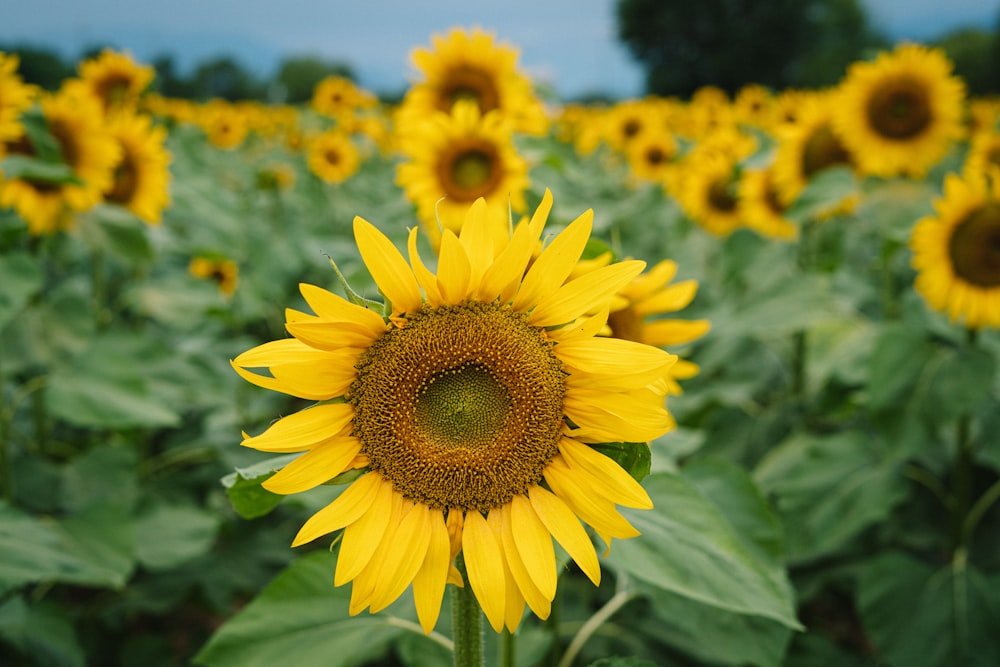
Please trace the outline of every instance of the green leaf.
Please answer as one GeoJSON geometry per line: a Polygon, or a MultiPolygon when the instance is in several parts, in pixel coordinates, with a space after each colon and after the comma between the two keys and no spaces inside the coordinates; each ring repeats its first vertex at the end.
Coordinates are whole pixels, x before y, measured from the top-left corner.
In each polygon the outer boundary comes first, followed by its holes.
{"type": "Polygon", "coordinates": [[[834,298],[828,277],[817,275],[803,275],[778,289],[769,291],[742,306],[730,324],[733,333],[743,333],[768,338],[783,337],[822,322],[839,319],[842,309],[834,298]]]}
{"type": "Polygon", "coordinates": [[[640,481],[649,474],[651,465],[651,457],[650,448],[647,443],[637,443],[617,442],[615,443],[604,443],[592,445],[594,449],[614,460],[636,480],[640,481]]]}
{"type": "Polygon", "coordinates": [[[153,251],[148,236],[148,225],[125,207],[105,204],[97,207],[79,218],[78,226],[82,235],[92,247],[105,250],[110,254],[128,262],[150,261],[153,257],[153,251]]]}
{"type": "Polygon", "coordinates": [[[865,627],[884,662],[893,665],[919,665],[927,667],[949,667],[953,665],[978,665],[987,666],[1000,664],[1000,644],[995,633],[1000,624],[1000,598],[997,594],[1000,579],[987,577],[973,567],[960,562],[937,569],[906,554],[887,551],[872,558],[861,572],[858,583],[858,608],[865,627]]]}
{"type": "Polygon", "coordinates": [[[54,667],[84,667],[87,663],[85,653],[78,640],[71,621],[59,606],[45,602],[30,606],[20,597],[11,597],[0,606],[0,636],[9,644],[14,646],[21,655],[22,665],[46,665],[54,667]]]}
{"type": "Polygon", "coordinates": [[[0,160],[0,171],[6,179],[20,179],[38,183],[54,185],[69,183],[76,184],[82,183],[70,166],[62,162],[51,162],[26,155],[12,154],[0,160]]]}
{"type": "Polygon", "coordinates": [[[192,506],[176,506],[158,505],[137,519],[135,524],[136,556],[142,565],[152,570],[164,570],[179,566],[208,552],[214,542],[218,527],[218,518],[213,514],[192,506]]]}
{"type": "Polygon", "coordinates": [[[122,554],[128,550],[128,527],[123,524],[121,515],[112,516],[103,510],[89,512],[61,523],[50,519],[37,519],[10,507],[5,503],[0,503],[0,540],[5,546],[0,551],[0,591],[9,590],[28,583],[54,581],[96,586],[122,587],[132,566],[129,557],[122,554]]]}
{"type": "Polygon", "coordinates": [[[615,543],[607,559],[610,565],[647,584],[731,612],[768,618],[791,628],[802,628],[795,617],[793,597],[785,574],[771,562],[761,561],[746,547],[730,522],[693,484],[680,476],[668,473],[657,473],[646,478],[644,485],[654,503],[652,511],[621,510],[643,535],[615,543]]]}
{"type": "Polygon", "coordinates": [[[930,347],[924,332],[907,324],[900,323],[887,325],[877,337],[871,357],[869,375],[868,404],[871,409],[877,411],[892,405],[912,388],[926,364],[930,351],[930,347]]]}
{"type": "Polygon", "coordinates": [[[824,437],[806,434],[793,435],[769,452],[756,469],[754,476],[761,488],[770,495],[786,527],[788,559],[794,562],[812,559],[832,553],[869,526],[888,517],[893,508],[906,497],[907,489],[895,464],[880,460],[875,442],[865,432],[850,431],[824,437]]]}
{"type": "Polygon", "coordinates": [[[793,204],[786,213],[786,217],[795,221],[801,222],[816,218],[836,207],[848,197],[857,193],[858,185],[854,172],[850,167],[835,166],[824,169],[812,176],[809,182],[793,204]]]}
{"type": "Polygon", "coordinates": [[[51,162],[63,162],[61,145],[50,130],[46,117],[37,105],[24,111],[19,119],[29,139],[34,152],[40,159],[51,162]]]}
{"type": "Polygon", "coordinates": [[[124,378],[93,377],[60,373],[52,375],[46,394],[48,409],[51,415],[78,426],[100,428],[152,427],[175,426],[180,423],[180,416],[149,395],[141,383],[124,378]]]}
{"type": "Polygon", "coordinates": [[[318,551],[302,557],[287,568],[238,614],[222,626],[195,657],[195,663],[212,667],[271,667],[278,664],[297,665],[321,665],[333,662],[343,667],[373,663],[388,653],[390,644],[403,631],[389,623],[385,615],[351,617],[348,613],[350,586],[334,587],[332,582],[335,560],[330,552],[318,551]]]}
{"type": "Polygon", "coordinates": [[[228,475],[221,480],[235,511],[242,517],[246,519],[253,519],[266,515],[280,503],[284,496],[272,493],[263,488],[261,484],[273,475],[273,471],[253,477],[245,477],[243,473],[237,472],[228,475]]]}
{"type": "Polygon", "coordinates": [[[635,657],[621,657],[615,656],[600,659],[590,663],[589,667],[657,667],[657,663],[648,660],[635,657]]]}
{"type": "Polygon", "coordinates": [[[27,254],[14,252],[7,254],[0,255],[0,283],[3,287],[0,291],[0,331],[4,328],[17,314],[25,305],[42,287],[44,278],[42,269],[38,260],[27,254]]]}
{"type": "Polygon", "coordinates": [[[927,411],[935,416],[936,420],[944,421],[956,418],[961,415],[974,412],[984,402],[997,400],[992,396],[992,390],[996,368],[995,358],[986,350],[968,347],[956,350],[949,350],[939,366],[934,369],[928,388],[927,411]]]}

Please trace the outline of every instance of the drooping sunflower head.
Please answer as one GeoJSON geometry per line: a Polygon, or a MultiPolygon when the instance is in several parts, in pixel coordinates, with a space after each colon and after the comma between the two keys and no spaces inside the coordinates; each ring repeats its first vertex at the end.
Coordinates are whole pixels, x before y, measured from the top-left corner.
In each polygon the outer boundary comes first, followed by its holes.
{"type": "Polygon", "coordinates": [[[473,103],[483,115],[496,110],[511,118],[515,130],[535,134],[544,133],[548,126],[548,119],[540,102],[535,95],[531,81],[518,70],[518,53],[512,46],[496,42],[494,36],[478,28],[469,30],[455,28],[446,36],[436,35],[432,37],[433,49],[417,48],[411,53],[412,62],[424,77],[408,90],[400,110],[401,123],[419,122],[420,118],[433,111],[450,113],[455,104],[462,101],[473,103]]]}
{"type": "Polygon", "coordinates": [[[578,521],[588,522],[605,541],[637,535],[615,506],[650,507],[647,494],[621,467],[589,445],[604,442],[644,442],[668,430],[673,423],[663,403],[673,355],[637,342],[595,336],[605,324],[612,295],[642,272],[643,262],[620,262],[568,280],[590,236],[591,211],[574,220],[532,260],[552,204],[547,191],[539,209],[498,240],[489,208],[481,198],[470,207],[459,234],[444,229],[435,273],[425,266],[417,250],[418,229],[411,230],[408,241],[409,262],[372,224],[357,217],[353,226],[361,256],[386,301],[383,308],[348,301],[318,287],[302,284],[302,294],[313,313],[287,310],[286,327],[292,337],[263,344],[235,358],[232,366],[248,382],[321,403],[282,419],[257,436],[246,436],[242,444],[265,451],[303,453],[264,484],[272,492],[286,494],[308,490],[352,469],[362,473],[335,501],[308,520],[294,540],[296,546],[343,528],[334,584],[353,583],[350,613],[386,608],[412,583],[420,623],[428,633],[436,624],[446,581],[455,581],[454,558],[463,552],[470,585],[493,628],[516,630],[526,604],[543,619],[548,616],[556,588],[555,538],[596,584],[600,574],[595,549],[578,521]]]}
{"type": "Polygon", "coordinates": [[[397,181],[417,207],[417,213],[432,243],[436,248],[440,238],[439,224],[454,231],[459,230],[470,205],[479,198],[484,198],[495,215],[506,217],[509,210],[522,213],[526,206],[524,194],[529,185],[527,162],[518,154],[514,145],[510,123],[499,113],[493,111],[482,116],[474,104],[466,102],[455,105],[450,114],[437,113],[417,130],[401,135],[401,148],[404,158],[397,171],[397,181]]]}
{"type": "Polygon", "coordinates": [[[336,130],[329,130],[308,140],[306,149],[307,155],[307,162],[311,171],[325,182],[330,183],[341,183],[357,172],[360,165],[360,156],[358,150],[347,133],[336,130]]]}
{"type": "Polygon", "coordinates": [[[129,53],[105,49],[98,56],[82,61],[79,66],[80,78],[87,86],[102,102],[106,110],[125,107],[134,108],[142,94],[153,80],[156,72],[152,66],[138,64],[129,53]]]}
{"type": "Polygon", "coordinates": [[[944,197],[935,202],[936,215],[922,218],[914,228],[910,242],[914,255],[911,263],[918,273],[914,286],[931,307],[947,314],[952,321],[963,321],[968,328],[1000,327],[1000,168],[995,167],[986,173],[973,173],[963,178],[951,173],[945,180],[944,197]]]}
{"type": "Polygon", "coordinates": [[[0,51],[0,158],[4,153],[4,144],[18,139],[24,132],[20,119],[22,112],[29,107],[38,93],[33,86],[24,83],[18,72],[19,58],[15,55],[8,55],[0,51]]]}
{"type": "Polygon", "coordinates": [[[151,117],[124,111],[112,115],[107,124],[109,133],[119,145],[121,156],[113,172],[113,181],[104,193],[105,201],[125,207],[147,222],[153,224],[160,222],[162,212],[170,202],[169,184],[170,176],[169,172],[170,154],[165,148],[166,128],[152,124],[151,117]]]}
{"type": "Polygon", "coordinates": [[[943,51],[913,44],[903,44],[891,52],[882,52],[874,61],[853,63],[841,84],[834,116],[834,123],[846,146],[857,159],[859,169],[864,173],[880,176],[907,175],[920,177],[942,158],[953,142],[963,134],[964,84],[951,73],[952,65],[943,51]]]}

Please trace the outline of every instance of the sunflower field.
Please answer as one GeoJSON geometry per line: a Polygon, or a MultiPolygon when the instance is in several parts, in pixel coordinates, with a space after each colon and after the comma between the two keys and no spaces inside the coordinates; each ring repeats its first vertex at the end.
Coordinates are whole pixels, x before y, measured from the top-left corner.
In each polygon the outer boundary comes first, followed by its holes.
{"type": "Polygon", "coordinates": [[[18,666],[401,666],[993,666],[1000,657],[1000,100],[970,96],[943,51],[907,43],[850,66],[837,86],[825,90],[700,89],[689,99],[651,97],[584,106],[545,97],[519,68],[517,49],[482,30],[457,28],[412,51],[417,77],[399,103],[387,104],[346,78],[324,78],[306,106],[171,99],[152,92],[153,68],[111,49],[84,61],[57,92],[24,83],[16,55],[0,55],[0,664],[18,666]]]}

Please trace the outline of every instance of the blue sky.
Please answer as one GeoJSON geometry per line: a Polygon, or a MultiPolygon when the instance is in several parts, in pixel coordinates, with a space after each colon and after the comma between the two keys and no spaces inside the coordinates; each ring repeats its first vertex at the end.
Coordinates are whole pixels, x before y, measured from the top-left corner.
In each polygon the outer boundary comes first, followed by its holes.
{"type": "MultiPolygon", "coordinates": [[[[86,0],[9,0],[1,12],[0,43],[32,42],[60,49],[66,57],[76,57],[82,48],[105,42],[129,50],[139,59],[148,60],[158,54],[172,51],[182,69],[199,60],[228,52],[260,74],[270,74],[274,64],[282,55],[310,53],[350,63],[359,75],[363,85],[378,90],[400,89],[415,75],[408,56],[413,47],[428,45],[432,34],[443,33],[453,26],[482,26],[520,50],[520,65],[535,78],[551,84],[560,95],[571,96],[601,90],[624,96],[640,94],[642,75],[623,47],[615,41],[614,0],[359,0],[86,0]]],[[[991,28],[1000,16],[1000,0],[862,0],[876,25],[895,39],[925,39],[968,24],[991,28]]]]}

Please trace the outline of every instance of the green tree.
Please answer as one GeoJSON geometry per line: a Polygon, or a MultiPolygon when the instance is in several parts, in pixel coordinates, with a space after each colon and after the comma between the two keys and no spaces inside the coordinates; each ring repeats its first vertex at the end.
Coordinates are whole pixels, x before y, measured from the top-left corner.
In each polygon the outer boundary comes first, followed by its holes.
{"type": "Polygon", "coordinates": [[[17,45],[0,45],[0,50],[6,53],[18,55],[20,60],[18,68],[18,72],[24,81],[37,85],[47,90],[53,91],[59,88],[63,80],[75,74],[75,63],[68,63],[52,49],[24,44],[17,45]]]}
{"type": "Polygon", "coordinates": [[[202,62],[197,66],[191,79],[193,95],[198,98],[222,98],[230,101],[252,99],[264,99],[264,86],[249,72],[244,69],[235,59],[225,56],[202,62]]]}
{"type": "Polygon", "coordinates": [[[351,67],[345,63],[329,61],[313,55],[300,55],[286,58],[281,62],[276,78],[276,82],[282,89],[285,102],[293,104],[302,103],[311,99],[316,84],[327,76],[339,76],[355,80],[355,76],[351,67]]]}
{"type": "Polygon", "coordinates": [[[1000,31],[993,32],[974,28],[966,28],[949,33],[934,43],[945,51],[954,64],[954,72],[966,82],[968,94],[983,95],[995,93],[999,90],[997,78],[1000,73],[995,55],[1000,47],[997,42],[1000,31]]]}
{"type": "Polygon", "coordinates": [[[864,46],[877,39],[867,28],[867,18],[857,0],[704,0],[697,2],[682,0],[617,0],[618,35],[636,59],[645,66],[647,92],[665,95],[688,95],[701,86],[716,85],[731,93],[748,83],[764,84],[776,89],[813,84],[807,77],[831,78],[831,72],[842,73],[843,65],[857,57],[864,46]]]}

